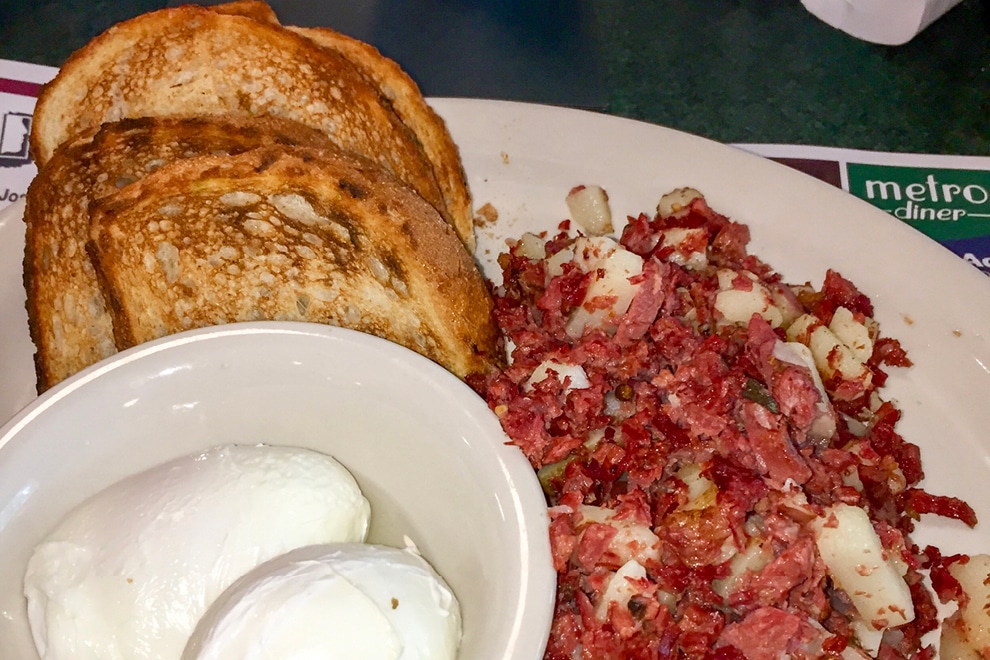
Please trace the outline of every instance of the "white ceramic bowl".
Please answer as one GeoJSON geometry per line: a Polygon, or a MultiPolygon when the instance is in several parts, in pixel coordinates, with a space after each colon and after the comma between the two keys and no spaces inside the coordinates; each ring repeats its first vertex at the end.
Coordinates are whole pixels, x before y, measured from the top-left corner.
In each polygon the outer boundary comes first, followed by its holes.
{"type": "Polygon", "coordinates": [[[548,546],[546,506],[535,474],[519,450],[509,446],[498,423],[481,398],[449,372],[405,348],[362,333],[311,324],[262,322],[227,325],[180,334],[136,347],[75,375],[37,399],[0,429],[0,649],[0,658],[37,658],[27,622],[22,589],[23,571],[32,548],[76,504],[117,480],[167,460],[221,443],[267,443],[307,447],[332,455],[352,471],[372,505],[371,542],[401,546],[407,535],[454,589],[462,607],[464,634],[460,657],[473,660],[542,658],[551,619],[555,579],[548,546]]]}

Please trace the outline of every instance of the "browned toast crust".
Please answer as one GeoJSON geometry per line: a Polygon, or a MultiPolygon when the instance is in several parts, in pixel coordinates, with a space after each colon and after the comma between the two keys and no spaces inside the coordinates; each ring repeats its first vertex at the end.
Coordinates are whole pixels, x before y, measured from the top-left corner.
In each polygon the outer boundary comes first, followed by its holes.
{"type": "Polygon", "coordinates": [[[432,206],[380,168],[320,150],[296,148],[260,149],[232,157],[199,157],[169,164],[93,206],[90,254],[109,300],[117,346],[121,349],[168,334],[202,326],[259,319],[308,321],[342,326],[378,335],[421,353],[460,376],[487,370],[498,357],[496,332],[491,316],[492,302],[482,276],[455,233],[432,206]]]}
{"type": "Polygon", "coordinates": [[[207,7],[212,11],[219,13],[244,16],[260,22],[276,25],[280,24],[276,14],[267,3],[259,0],[233,0],[235,1],[214,5],[207,7]]]}
{"type": "Polygon", "coordinates": [[[307,145],[330,149],[334,145],[323,133],[289,121],[270,117],[256,120],[213,117],[190,119],[133,119],[104,125],[98,132],[62,146],[38,173],[26,195],[24,273],[30,334],[36,348],[35,363],[39,393],[83,368],[115,352],[111,319],[94,271],[84,249],[89,237],[89,207],[92,201],[112,193],[169,162],[196,155],[244,152],[265,145],[307,145]]]}
{"type": "Polygon", "coordinates": [[[433,166],[446,206],[456,230],[471,252],[475,249],[472,200],[458,150],[443,120],[426,101],[414,80],[394,61],[381,54],[374,46],[327,28],[311,28],[291,27],[289,28],[323,46],[339,52],[376,83],[402,120],[417,136],[433,166]]]}
{"type": "Polygon", "coordinates": [[[374,83],[359,72],[345,56],[275,24],[236,13],[223,13],[192,5],[155,11],[113,26],[71,56],[38,97],[31,137],[32,154],[40,166],[49,160],[58,145],[105,122],[128,117],[157,116],[191,117],[215,114],[242,116],[274,115],[289,118],[326,133],[341,147],[382,164],[444,214],[447,209],[430,161],[414,133],[402,121],[374,83]]]}

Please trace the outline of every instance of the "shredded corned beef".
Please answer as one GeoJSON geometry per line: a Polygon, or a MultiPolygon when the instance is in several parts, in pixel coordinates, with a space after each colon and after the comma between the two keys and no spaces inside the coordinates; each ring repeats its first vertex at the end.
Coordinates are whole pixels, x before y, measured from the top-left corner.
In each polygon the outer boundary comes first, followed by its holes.
{"type": "MultiPolygon", "coordinates": [[[[616,246],[639,256],[643,268],[626,279],[636,290],[628,305],[608,316],[623,294],[619,288],[588,298],[588,292],[610,267],[607,259],[582,269],[568,251],[580,248],[586,261],[608,243],[576,243],[578,234],[565,221],[557,235],[543,238],[543,253],[531,254],[517,244],[499,258],[504,283],[496,289],[496,319],[512,351],[509,367],[472,382],[499,417],[507,434],[537,469],[550,506],[550,540],[558,581],[555,615],[546,654],[547,660],[679,658],[715,659],[864,658],[859,632],[864,624],[853,597],[834,582],[817,544],[815,521],[835,524],[835,506],[864,508],[886,556],[895,559],[914,605],[914,620],[885,630],[880,646],[865,654],[882,658],[929,658],[935,654],[920,638],[939,624],[920,570],[929,568],[939,597],[952,601],[962,594],[945,567],[960,557],[943,558],[934,547],[921,551],[908,536],[920,514],[938,514],[976,525],[974,511],[958,499],[928,494],[917,485],[923,477],[919,448],[897,434],[898,409],[878,396],[888,368],[911,365],[898,340],[879,335],[870,299],[837,272],[827,271],[821,287],[785,285],[771,267],[747,252],[749,228],[713,211],[699,194],[664,215],[631,217],[616,246]],[[826,354],[816,356],[802,348],[820,325],[842,339],[826,354]],[[594,319],[575,331],[575,311],[594,319]]],[[[885,617],[870,624],[883,629],[885,617]]]]}

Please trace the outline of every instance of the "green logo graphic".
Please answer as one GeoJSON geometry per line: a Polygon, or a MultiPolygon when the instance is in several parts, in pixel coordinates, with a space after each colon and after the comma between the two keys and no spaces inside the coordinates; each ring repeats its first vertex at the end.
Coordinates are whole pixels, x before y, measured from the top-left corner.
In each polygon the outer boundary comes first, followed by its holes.
{"type": "Polygon", "coordinates": [[[934,239],[941,242],[990,236],[990,171],[904,167],[849,163],[847,167],[849,192],[888,212],[934,239]]]}

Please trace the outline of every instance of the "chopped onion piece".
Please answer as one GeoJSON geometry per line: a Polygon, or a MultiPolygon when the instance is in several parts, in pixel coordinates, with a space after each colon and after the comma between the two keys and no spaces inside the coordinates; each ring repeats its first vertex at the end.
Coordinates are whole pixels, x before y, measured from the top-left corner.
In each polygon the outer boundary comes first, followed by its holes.
{"type": "Polygon", "coordinates": [[[797,342],[784,342],[779,340],[774,344],[773,355],[776,359],[807,369],[819,394],[820,398],[816,405],[818,414],[812,423],[809,432],[813,437],[822,438],[829,438],[835,433],[837,426],[837,421],[835,413],[810,350],[807,346],[797,342]]]}

